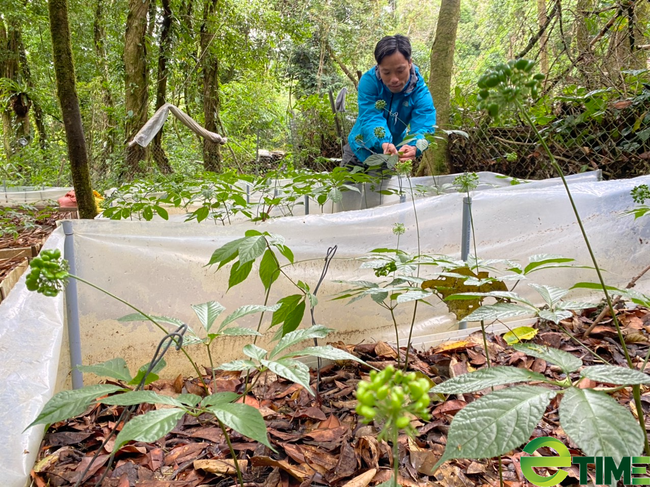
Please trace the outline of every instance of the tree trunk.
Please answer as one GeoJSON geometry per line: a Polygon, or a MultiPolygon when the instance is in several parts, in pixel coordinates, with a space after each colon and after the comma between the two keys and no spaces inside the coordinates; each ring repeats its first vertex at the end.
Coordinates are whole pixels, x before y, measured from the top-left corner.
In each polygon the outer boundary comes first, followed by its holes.
{"type": "MultiPolygon", "coordinates": [[[[460,0],[442,0],[440,9],[435,38],[431,51],[430,62],[431,70],[429,78],[429,89],[432,95],[436,109],[438,129],[449,128],[450,110],[450,91],[457,29],[460,16],[460,0]]],[[[424,153],[424,157],[420,167],[418,173],[428,173],[432,171],[435,174],[448,173],[448,165],[447,138],[440,129],[438,135],[444,138],[438,141],[437,147],[433,147],[424,153]]]]}
{"type": "MultiPolygon", "coordinates": [[[[25,83],[30,90],[31,91],[35,89],[35,85],[33,81],[27,55],[20,30],[18,30],[18,45],[20,64],[20,72],[25,83]]],[[[33,107],[34,119],[39,137],[39,146],[44,150],[47,146],[47,134],[44,122],[44,114],[42,108],[38,102],[31,97],[31,102],[33,107]]]]}
{"type": "MultiPolygon", "coordinates": [[[[125,107],[127,119],[125,128],[126,142],[130,141],[133,137],[147,121],[148,95],[148,80],[146,42],[145,35],[147,27],[147,15],[149,7],[149,0],[129,0],[129,10],[126,25],[124,55],[125,71],[125,107]]],[[[121,175],[131,178],[142,171],[138,162],[146,158],[146,150],[136,143],[126,149],[126,173],[121,175]]]]}
{"type": "Polygon", "coordinates": [[[105,0],[97,0],[95,11],[94,24],[93,28],[94,36],[94,47],[98,62],[99,75],[101,80],[103,110],[102,108],[103,125],[105,129],[105,137],[104,146],[100,158],[99,171],[104,172],[107,168],[107,162],[115,151],[117,134],[118,122],[115,115],[115,110],[112,93],[110,87],[110,81],[108,63],[104,40],[105,38],[103,5],[105,0]]]}
{"type": "MultiPolygon", "coordinates": [[[[217,10],[218,0],[204,0],[204,15],[200,35],[200,43],[202,60],[203,86],[202,96],[204,115],[204,127],[211,132],[217,132],[217,116],[220,106],[218,89],[219,81],[219,64],[213,39],[216,34],[216,28],[214,20],[214,15],[217,10]]],[[[204,167],[206,171],[219,172],[221,168],[221,153],[219,144],[203,138],[203,149],[204,167]]]]}
{"type": "MultiPolygon", "coordinates": [[[[548,51],[547,45],[548,41],[548,29],[545,29],[540,38],[540,66],[541,72],[545,75],[547,75],[549,70],[548,51]]],[[[538,24],[540,28],[546,25],[547,19],[546,0],[537,0],[538,14],[538,24]]]]}
{"type": "Polygon", "coordinates": [[[638,46],[647,44],[647,27],[650,21],[650,2],[646,1],[638,0],[627,8],[631,10],[630,17],[633,22],[629,29],[631,53],[630,68],[639,70],[647,68],[648,60],[647,52],[638,46]]]}
{"type": "MultiPolygon", "coordinates": [[[[4,143],[5,150],[8,159],[31,141],[31,132],[29,112],[33,103],[26,92],[13,90],[5,94],[8,99],[7,109],[2,112],[4,143]]],[[[22,83],[20,67],[20,49],[22,44],[21,37],[19,19],[9,19],[6,30],[3,21],[0,30],[0,69],[0,76],[8,79],[17,83],[22,83]]]]}
{"type": "Polygon", "coordinates": [[[589,11],[593,9],[593,4],[594,0],[578,0],[576,8],[576,23],[575,27],[576,33],[576,46],[578,53],[578,58],[577,67],[583,78],[584,85],[589,89],[595,89],[599,76],[595,67],[594,57],[590,45],[590,34],[587,25],[587,20],[589,16],[589,11]]]}
{"type": "MultiPolygon", "coordinates": [[[[172,31],[171,33],[172,19],[172,13],[170,5],[170,0],[162,0],[163,16],[160,37],[158,64],[158,70],[156,96],[156,110],[166,103],[168,69],[167,66],[168,61],[168,57],[171,51],[172,31]]],[[[153,157],[160,171],[165,174],[171,174],[173,171],[171,167],[167,156],[162,146],[163,126],[153,140],[153,148],[152,146],[153,157]]]]}
{"type": "Polygon", "coordinates": [[[53,59],[57,84],[57,93],[61,105],[73,181],[80,217],[90,219],[94,218],[97,213],[95,201],[91,186],[86,148],[79,104],[76,88],[75,76],[70,37],[67,0],[49,0],[49,16],[53,50],[53,59]]]}

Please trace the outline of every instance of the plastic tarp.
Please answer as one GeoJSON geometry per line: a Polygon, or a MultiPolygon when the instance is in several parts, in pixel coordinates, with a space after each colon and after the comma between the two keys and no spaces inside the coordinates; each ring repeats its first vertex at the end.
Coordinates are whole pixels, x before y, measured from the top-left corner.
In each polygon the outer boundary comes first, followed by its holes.
{"type": "Polygon", "coordinates": [[[0,206],[13,206],[25,204],[34,204],[47,202],[53,200],[55,201],[62,196],[73,189],[65,187],[42,187],[44,188],[25,186],[15,186],[13,187],[7,186],[0,189],[0,206]]]}
{"type": "Polygon", "coordinates": [[[137,133],[129,144],[129,146],[136,144],[145,147],[150,143],[163,126],[170,112],[182,123],[196,134],[209,140],[215,143],[223,144],[227,143],[227,138],[223,137],[216,133],[207,130],[201,126],[187,114],[175,106],[169,103],[164,103],[154,114],[137,133]]]}
{"type": "MultiPolygon", "coordinates": [[[[319,293],[316,321],[337,330],[337,338],[350,342],[393,338],[393,327],[389,314],[368,298],[350,305],[330,299],[350,285],[332,282],[336,280],[375,279],[370,270],[360,270],[357,258],[375,247],[395,247],[396,240],[391,230],[394,223],[403,222],[408,232],[400,238],[400,248],[415,252],[417,245],[412,203],[406,203],[350,212],[274,219],[257,225],[248,222],[226,226],[207,224],[164,222],[74,221],[78,271],[82,277],[99,283],[147,312],[179,318],[194,326],[198,324],[190,305],[215,300],[231,312],[241,305],[264,303],[263,287],[253,273],[249,281],[228,291],[228,269],[217,270],[205,266],[214,250],[226,243],[240,237],[250,228],[282,235],[300,263],[286,271],[294,278],[316,285],[328,246],[338,245],[337,257],[319,293]]],[[[536,187],[531,184],[475,193],[472,205],[479,257],[519,259],[525,263],[532,254],[556,254],[576,258],[579,264],[591,265],[563,186],[536,187]]],[[[633,186],[646,179],[630,181],[576,183],[572,185],[578,206],[611,285],[624,285],[639,272],[649,259],[647,239],[648,225],[620,213],[633,205],[629,193],[633,186]]],[[[120,323],[115,319],[132,311],[86,286],[79,286],[81,330],[85,356],[91,364],[112,358],[115,346],[133,367],[146,363],[161,332],[146,323],[120,323]]],[[[462,195],[457,193],[416,200],[422,253],[460,255],[462,195]]],[[[437,333],[454,329],[457,325],[443,303],[432,300],[433,306],[420,308],[414,334],[423,341],[437,333]]],[[[578,281],[595,281],[595,273],[588,269],[559,269],[535,275],[536,282],[567,288],[578,281]]],[[[227,338],[218,360],[225,361],[235,357],[247,339],[227,338]]],[[[286,279],[278,279],[271,294],[269,302],[297,292],[286,279]]],[[[412,305],[397,307],[396,315],[405,336],[410,322],[412,305]]],[[[180,356],[179,362],[169,359],[169,374],[179,373],[185,366],[180,356]]],[[[540,301],[536,293],[523,283],[517,289],[528,297],[540,301]]],[[[257,326],[257,315],[238,321],[241,326],[257,326]]]]}
{"type": "MultiPolygon", "coordinates": [[[[63,381],[57,381],[62,340],[64,336],[64,305],[62,297],[50,298],[26,291],[24,274],[0,307],[0,399],[0,441],[3,447],[0,451],[0,485],[4,487],[23,487],[36,458],[43,435],[43,425],[24,430],[38,415],[49,398],[54,394],[58,384],[62,385],[63,381]]],[[[63,250],[64,232],[59,228],[47,240],[44,248],[56,248],[63,250]]]]}
{"type": "MultiPolygon", "coordinates": [[[[227,292],[228,269],[205,267],[213,251],[252,228],[282,235],[299,263],[286,269],[290,277],[316,285],[328,247],[338,245],[338,253],[319,292],[315,320],[335,330],[325,341],[359,342],[381,340],[394,341],[394,329],[388,313],[368,298],[349,305],[331,298],[348,286],[335,280],[374,279],[374,275],[355,259],[374,248],[396,246],[392,225],[399,221],[407,227],[399,248],[413,252],[418,248],[412,202],[356,211],[275,219],[255,225],[249,222],[227,226],[190,223],[93,220],[73,220],[77,274],[131,302],[147,313],[177,317],[198,329],[198,321],[189,305],[215,300],[223,304],[227,313],[244,304],[263,304],[264,289],[253,271],[249,280],[227,292]]],[[[35,429],[21,433],[52,394],[59,365],[58,355],[64,324],[62,302],[25,292],[24,277],[0,308],[2,372],[6,379],[0,397],[0,437],[8,445],[21,445],[1,452],[0,486],[21,487],[38,447],[35,429]]],[[[480,258],[507,258],[525,263],[532,254],[558,254],[577,259],[578,264],[591,264],[563,186],[530,184],[474,192],[472,206],[476,244],[480,258]]],[[[608,284],[622,287],[647,266],[650,259],[650,229],[647,222],[622,213],[633,206],[629,191],[636,185],[650,183],[650,176],[631,180],[573,183],[570,187],[608,284]]],[[[83,360],[87,364],[101,362],[121,355],[133,370],[149,361],[163,333],[145,322],[120,322],[116,319],[133,311],[84,284],[79,284],[79,305],[83,360]]],[[[416,200],[422,253],[460,256],[462,194],[455,193],[416,200]]],[[[413,334],[416,346],[427,346],[459,326],[444,304],[432,297],[432,306],[419,306],[413,334]]],[[[539,272],[530,281],[566,288],[579,281],[596,281],[594,270],[573,268],[539,272]]],[[[226,337],[212,345],[217,364],[239,357],[248,338],[226,337]]],[[[170,350],[163,377],[192,373],[182,354],[170,350]]],[[[404,303],[395,312],[403,345],[407,336],[414,303],[404,303]]],[[[296,291],[285,278],[275,282],[269,303],[296,291]]],[[[516,291],[541,304],[541,298],[523,282],[516,291]]],[[[236,321],[240,326],[257,327],[258,314],[236,321]]],[[[190,351],[201,365],[209,362],[198,345],[190,351]]],[[[48,242],[48,246],[62,246],[59,231],[48,242]]],[[[638,281],[637,290],[650,291],[648,279],[638,281]]],[[[69,366],[61,365],[59,377],[69,375],[69,366]]],[[[272,332],[257,343],[265,348],[272,332]]],[[[267,313],[261,330],[266,330],[271,318],[267,313]]],[[[427,278],[426,267],[420,274],[427,278]]]]}

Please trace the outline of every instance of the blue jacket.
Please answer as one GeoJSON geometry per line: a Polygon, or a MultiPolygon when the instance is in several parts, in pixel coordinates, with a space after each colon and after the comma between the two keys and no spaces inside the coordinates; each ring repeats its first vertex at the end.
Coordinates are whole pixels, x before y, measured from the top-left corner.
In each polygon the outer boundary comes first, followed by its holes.
{"type": "MultiPolygon", "coordinates": [[[[381,80],[376,66],[365,73],[360,80],[358,88],[358,104],[359,112],[357,120],[348,137],[348,142],[358,159],[362,162],[373,153],[383,154],[382,143],[389,142],[395,145],[399,144],[407,134],[407,128],[410,124],[408,134],[416,136],[407,144],[415,146],[417,139],[423,138],[425,134],[435,132],[436,112],[430,92],[416,66],[412,65],[409,81],[401,92],[393,94],[381,80]]],[[[419,149],[416,155],[421,155],[419,149]]]]}

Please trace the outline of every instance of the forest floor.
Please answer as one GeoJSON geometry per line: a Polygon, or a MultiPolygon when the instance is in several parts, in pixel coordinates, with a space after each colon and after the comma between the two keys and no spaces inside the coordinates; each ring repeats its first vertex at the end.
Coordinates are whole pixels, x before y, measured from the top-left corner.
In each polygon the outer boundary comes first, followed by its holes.
{"type": "MultiPolygon", "coordinates": [[[[246,403],[259,409],[266,422],[270,442],[277,451],[232,432],[231,439],[239,460],[246,486],[266,487],[318,486],[357,487],[374,486],[391,478],[391,446],[376,439],[382,425],[361,423],[355,411],[355,392],[359,380],[368,378],[369,367],[356,363],[334,363],[320,368],[320,385],[313,370],[311,386],[319,393],[315,398],[301,386],[273,376],[262,382],[245,399],[246,403]]],[[[153,443],[132,442],[121,448],[101,485],[107,487],[195,487],[211,485],[238,485],[223,433],[212,417],[194,418],[186,415],[167,436],[153,443]]],[[[107,468],[115,437],[99,451],[103,441],[115,426],[123,407],[97,404],[77,418],[54,424],[44,438],[31,479],[36,487],[81,485],[93,487],[107,468]],[[88,468],[95,453],[98,459],[88,468]]],[[[414,418],[411,424],[417,432],[413,438],[403,435],[399,439],[401,486],[429,486],[468,487],[500,484],[498,460],[450,460],[432,474],[430,470],[443,453],[451,421],[458,411],[483,394],[454,394],[430,404],[431,420],[425,423],[414,418]]],[[[461,341],[451,342],[410,355],[409,369],[425,374],[437,383],[486,366],[487,359],[480,330],[461,341]]],[[[613,365],[627,366],[610,316],[605,315],[587,338],[580,338],[585,347],[552,322],[539,323],[534,343],[556,347],[580,357],[586,366],[600,363],[592,351],[613,365]]],[[[558,380],[564,375],[557,366],[516,351],[499,336],[488,335],[488,350],[492,365],[508,365],[528,369],[558,380]]],[[[650,345],[650,313],[645,308],[629,309],[621,306],[617,312],[634,363],[642,361],[650,345]]],[[[378,368],[396,363],[397,351],[386,342],[353,345],[333,343],[378,368]]],[[[553,399],[532,436],[553,436],[568,445],[573,456],[582,454],[559,425],[558,398],[553,399]]],[[[159,380],[147,386],[158,393],[173,396],[186,392],[204,396],[208,393],[199,380],[179,377],[174,380],[159,380]]],[[[528,486],[520,467],[521,449],[516,449],[501,457],[502,484],[508,487],[528,486]]],[[[600,309],[593,308],[560,324],[575,337],[581,337],[597,316],[600,309]]],[[[220,371],[216,379],[216,391],[241,392],[245,378],[238,372],[220,371]]],[[[621,404],[635,411],[631,388],[622,388],[612,396],[621,404]]],[[[646,417],[650,411],[650,394],[646,388],[641,400],[646,417]]],[[[578,483],[578,469],[573,465],[565,482],[578,483]]],[[[147,404],[138,406],[137,415],[157,408],[147,404]]],[[[594,388],[596,383],[585,378],[579,387],[594,388]]],[[[550,475],[553,470],[538,469],[542,475],[550,475]]]]}

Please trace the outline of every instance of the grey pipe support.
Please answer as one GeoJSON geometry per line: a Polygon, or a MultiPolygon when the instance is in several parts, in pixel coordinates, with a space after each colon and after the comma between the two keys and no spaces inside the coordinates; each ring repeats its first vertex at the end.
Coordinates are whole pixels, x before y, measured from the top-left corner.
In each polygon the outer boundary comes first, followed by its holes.
{"type": "Polygon", "coordinates": [[[309,207],[309,197],[310,196],[306,195],[304,197],[304,203],[305,215],[308,215],[309,213],[310,208],[309,207]]]}
{"type": "Polygon", "coordinates": [[[461,247],[461,260],[466,262],[469,256],[470,241],[471,233],[471,197],[463,197],[462,224],[461,247]]]}
{"type": "MultiPolygon", "coordinates": [[[[72,384],[74,390],[83,387],[83,373],[76,367],[82,364],[81,341],[78,302],[77,280],[70,279],[66,287],[65,292],[67,321],[71,366],[72,384]]],[[[70,273],[76,275],[76,266],[75,259],[73,230],[71,221],[63,221],[62,224],[65,236],[64,247],[64,258],[68,261],[70,273]]]]}
{"type": "MultiPolygon", "coordinates": [[[[461,247],[461,260],[467,262],[469,254],[471,231],[471,197],[463,197],[462,222],[461,247]]],[[[467,321],[461,321],[459,324],[459,329],[467,329],[467,321]]]]}

